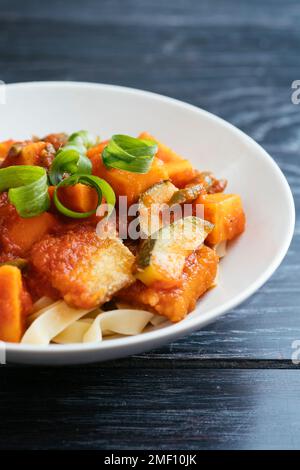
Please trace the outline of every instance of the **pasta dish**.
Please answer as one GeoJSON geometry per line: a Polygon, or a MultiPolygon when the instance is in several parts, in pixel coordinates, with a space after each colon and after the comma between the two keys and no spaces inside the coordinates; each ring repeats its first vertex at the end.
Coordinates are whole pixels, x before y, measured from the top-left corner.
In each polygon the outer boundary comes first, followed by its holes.
{"type": "Polygon", "coordinates": [[[245,230],[245,215],[239,194],[225,193],[227,181],[216,177],[211,172],[196,170],[190,162],[146,132],[136,137],[115,133],[109,140],[101,140],[86,131],[79,131],[69,135],[64,133],[50,134],[42,138],[34,137],[30,140],[18,141],[12,139],[0,142],[0,340],[4,341],[36,345],[96,342],[119,335],[137,335],[152,325],[156,326],[165,321],[180,322],[194,309],[200,297],[217,284],[219,261],[226,252],[226,244],[245,230]]]}

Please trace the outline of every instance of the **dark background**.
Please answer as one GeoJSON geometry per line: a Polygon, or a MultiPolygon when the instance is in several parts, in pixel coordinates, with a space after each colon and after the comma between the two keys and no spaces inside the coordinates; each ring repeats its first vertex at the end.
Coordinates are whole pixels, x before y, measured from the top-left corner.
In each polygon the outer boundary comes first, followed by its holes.
{"type": "MultiPolygon", "coordinates": [[[[300,227],[297,220],[294,240],[285,261],[267,284],[249,300],[204,329],[159,350],[122,360],[90,366],[58,368],[3,366],[0,371],[0,448],[157,449],[300,448],[300,373],[291,361],[292,342],[300,339],[299,277],[300,227]]],[[[291,82],[300,78],[300,0],[76,0],[70,1],[0,0],[0,79],[9,82],[40,80],[80,80],[118,84],[146,89],[188,101],[226,119],[246,132],[266,148],[281,167],[292,187],[298,214],[300,206],[300,106],[291,104],[291,82]]]]}

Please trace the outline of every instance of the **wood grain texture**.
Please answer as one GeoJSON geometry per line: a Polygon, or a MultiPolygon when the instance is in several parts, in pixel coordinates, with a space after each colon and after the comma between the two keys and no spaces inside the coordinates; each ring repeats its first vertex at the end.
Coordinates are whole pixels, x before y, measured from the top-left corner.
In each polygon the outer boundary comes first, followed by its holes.
{"type": "Polygon", "coordinates": [[[131,449],[224,449],[233,448],[237,449],[270,448],[295,449],[300,447],[299,423],[300,423],[299,371],[231,370],[181,370],[174,363],[174,367],[134,369],[126,368],[76,368],[76,373],[70,368],[52,370],[29,368],[26,372],[26,380],[13,369],[6,368],[3,374],[5,379],[0,392],[1,403],[6,393],[11,393],[10,407],[3,408],[0,431],[0,448],[39,449],[103,449],[108,450],[131,449]]]}
{"type": "MultiPolygon", "coordinates": [[[[293,243],[282,265],[262,289],[247,301],[204,329],[158,350],[121,361],[82,368],[49,369],[1,368],[4,387],[0,391],[0,407],[7,426],[1,429],[1,446],[80,448],[220,448],[299,447],[300,424],[298,391],[300,378],[297,371],[283,369],[291,367],[292,342],[300,337],[300,256],[300,226],[298,218],[293,243]]],[[[300,210],[300,106],[291,104],[291,82],[300,78],[300,5],[298,0],[200,0],[150,0],[82,0],[41,2],[37,0],[0,0],[0,79],[9,82],[33,80],[79,80],[112,83],[146,89],[191,102],[226,119],[246,132],[266,148],[278,163],[292,187],[298,216],[300,210]]]]}

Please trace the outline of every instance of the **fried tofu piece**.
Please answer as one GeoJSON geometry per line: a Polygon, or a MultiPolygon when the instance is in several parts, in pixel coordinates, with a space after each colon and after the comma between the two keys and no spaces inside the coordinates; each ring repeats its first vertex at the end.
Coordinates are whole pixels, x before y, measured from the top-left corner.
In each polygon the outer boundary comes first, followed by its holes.
{"type": "Polygon", "coordinates": [[[207,246],[203,246],[187,258],[181,279],[183,281],[179,287],[168,289],[159,288],[159,284],[149,287],[145,286],[142,282],[138,281],[132,286],[121,291],[117,296],[119,300],[135,307],[153,311],[166,317],[173,322],[177,322],[181,320],[190,312],[194,309],[198,298],[212,286],[217,273],[218,257],[214,251],[207,246]]]}
{"type": "Polygon", "coordinates": [[[48,280],[53,288],[57,290],[69,305],[80,308],[91,308],[96,307],[111,299],[114,294],[122,288],[131,284],[134,280],[132,273],[133,264],[135,259],[131,252],[124,246],[120,239],[114,238],[100,238],[93,227],[81,227],[76,230],[72,230],[56,235],[49,235],[32,247],[30,260],[34,271],[33,276],[48,280]]]}

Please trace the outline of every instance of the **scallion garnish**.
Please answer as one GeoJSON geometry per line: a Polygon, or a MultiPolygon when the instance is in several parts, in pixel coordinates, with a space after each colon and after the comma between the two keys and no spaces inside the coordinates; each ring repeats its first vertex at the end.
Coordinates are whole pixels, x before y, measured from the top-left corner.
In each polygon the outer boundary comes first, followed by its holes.
{"type": "Polygon", "coordinates": [[[50,205],[50,200],[48,192],[47,175],[46,170],[40,166],[21,165],[0,169],[0,193],[8,190],[8,199],[15,207],[19,215],[24,218],[29,218],[40,214],[48,209],[50,205]]]}
{"type": "Polygon", "coordinates": [[[96,190],[98,197],[98,207],[102,202],[102,197],[104,197],[109,209],[107,216],[109,216],[115,205],[116,201],[115,193],[111,187],[107,182],[100,178],[96,176],[90,175],[75,174],[63,180],[56,186],[53,197],[53,201],[55,205],[59,212],[66,216],[79,219],[80,218],[86,218],[91,216],[96,213],[97,208],[93,210],[84,213],[71,210],[64,206],[59,200],[57,192],[59,188],[67,186],[72,186],[79,183],[92,187],[96,190]]]}
{"type": "Polygon", "coordinates": [[[76,173],[85,174],[91,174],[92,170],[92,163],[86,155],[87,149],[96,144],[97,140],[94,136],[87,131],[78,131],[78,132],[71,134],[66,145],[59,149],[54,160],[53,161],[49,173],[50,182],[55,185],[60,183],[66,175],[71,175],[76,173]]]}
{"type": "Polygon", "coordinates": [[[90,160],[74,145],[68,144],[58,151],[56,156],[52,163],[49,173],[49,177],[50,181],[53,185],[59,184],[63,179],[65,175],[70,175],[78,173],[83,174],[91,174],[92,169],[92,165],[90,160]]]}
{"type": "Polygon", "coordinates": [[[130,172],[144,174],[148,172],[151,166],[154,156],[158,149],[157,145],[154,141],[143,139],[134,138],[126,135],[117,134],[112,137],[107,146],[103,149],[102,157],[104,164],[109,168],[116,168],[130,172]]]}
{"type": "Polygon", "coordinates": [[[85,148],[89,149],[91,147],[96,145],[98,141],[98,138],[96,137],[88,131],[84,130],[80,131],[79,131],[72,134],[71,135],[68,140],[69,143],[73,143],[76,145],[82,144],[85,148]]]}

